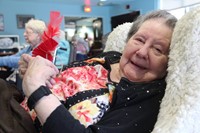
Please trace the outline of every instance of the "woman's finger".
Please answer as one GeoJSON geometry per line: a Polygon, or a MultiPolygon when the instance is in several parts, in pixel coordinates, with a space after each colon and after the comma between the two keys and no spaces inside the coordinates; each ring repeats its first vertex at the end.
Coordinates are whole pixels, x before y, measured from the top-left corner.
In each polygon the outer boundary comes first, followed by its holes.
{"type": "Polygon", "coordinates": [[[25,77],[26,75],[32,78],[34,77],[34,79],[32,80],[34,80],[41,83],[45,84],[45,82],[53,77],[55,77],[57,75],[58,71],[56,67],[55,67],[53,63],[48,60],[45,59],[39,56],[35,56],[37,57],[31,59],[28,64],[28,69],[26,71],[25,77]]]}
{"type": "Polygon", "coordinates": [[[52,86],[56,83],[54,79],[52,78],[50,78],[50,79],[46,81],[46,86],[50,88],[52,88],[52,86]]]}
{"type": "Polygon", "coordinates": [[[23,78],[25,73],[27,69],[29,60],[33,59],[32,58],[31,56],[27,54],[23,54],[20,59],[18,63],[19,65],[19,69],[18,67],[19,72],[19,76],[22,78],[23,78]]]}

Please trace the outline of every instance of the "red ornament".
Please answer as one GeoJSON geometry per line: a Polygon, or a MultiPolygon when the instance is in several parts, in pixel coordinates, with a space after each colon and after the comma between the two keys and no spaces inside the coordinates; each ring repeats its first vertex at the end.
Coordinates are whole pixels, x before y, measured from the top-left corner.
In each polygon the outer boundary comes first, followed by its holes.
{"type": "Polygon", "coordinates": [[[60,25],[62,21],[63,17],[64,16],[60,16],[60,12],[56,11],[51,11],[50,14],[50,21],[47,27],[47,30],[45,30],[42,36],[42,41],[32,52],[32,56],[34,57],[38,55],[51,61],[53,61],[53,54],[58,44],[58,42],[52,38],[56,37],[59,38],[60,30],[60,25]]]}

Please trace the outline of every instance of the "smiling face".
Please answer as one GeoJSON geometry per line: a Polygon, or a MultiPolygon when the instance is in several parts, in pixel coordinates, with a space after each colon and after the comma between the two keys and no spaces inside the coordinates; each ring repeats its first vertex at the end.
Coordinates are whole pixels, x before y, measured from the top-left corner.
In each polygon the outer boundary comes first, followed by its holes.
{"type": "Polygon", "coordinates": [[[128,41],[126,45],[122,56],[120,62],[120,70],[121,76],[135,82],[151,81],[157,79],[163,78],[166,74],[167,65],[169,48],[172,34],[173,30],[166,26],[163,19],[151,19],[144,22],[139,29],[128,41]]]}

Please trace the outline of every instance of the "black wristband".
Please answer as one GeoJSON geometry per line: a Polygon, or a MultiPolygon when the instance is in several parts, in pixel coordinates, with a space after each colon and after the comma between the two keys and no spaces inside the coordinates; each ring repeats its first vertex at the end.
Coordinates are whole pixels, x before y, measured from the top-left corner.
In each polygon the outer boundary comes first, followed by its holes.
{"type": "Polygon", "coordinates": [[[47,96],[52,93],[46,86],[40,86],[37,90],[32,93],[28,99],[27,104],[28,108],[31,110],[35,107],[36,103],[44,96],[47,96]]]}

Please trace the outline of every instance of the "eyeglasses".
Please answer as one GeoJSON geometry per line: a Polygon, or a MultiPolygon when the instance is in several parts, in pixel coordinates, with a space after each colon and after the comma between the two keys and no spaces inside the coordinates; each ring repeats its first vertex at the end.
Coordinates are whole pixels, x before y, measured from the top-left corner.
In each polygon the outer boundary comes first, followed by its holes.
{"type": "Polygon", "coordinates": [[[30,34],[35,33],[31,30],[25,30],[24,33],[28,35],[32,35],[30,34]]]}

